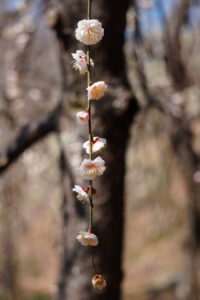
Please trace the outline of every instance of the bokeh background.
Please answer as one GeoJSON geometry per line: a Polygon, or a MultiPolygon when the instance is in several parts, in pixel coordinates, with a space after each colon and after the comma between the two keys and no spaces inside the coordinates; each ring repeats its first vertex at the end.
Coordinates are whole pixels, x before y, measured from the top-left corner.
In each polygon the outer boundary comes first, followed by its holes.
{"type": "Polygon", "coordinates": [[[108,165],[108,175],[98,183],[97,212],[95,216],[97,232],[102,232],[103,245],[97,253],[97,260],[110,284],[106,291],[93,295],[88,281],[91,271],[87,269],[91,261],[84,258],[90,255],[85,249],[83,253],[75,239],[77,232],[85,228],[87,220],[87,207],[75,204],[77,199],[71,193],[72,183],[81,183],[78,168],[83,157],[82,142],[86,139],[87,128],[79,126],[75,119],[76,112],[84,108],[86,79],[71,69],[72,53],[81,46],[75,41],[74,32],[77,20],[84,18],[88,1],[0,0],[0,181],[0,300],[82,300],[86,299],[135,300],[200,300],[199,270],[200,228],[200,0],[171,0],[99,1],[93,0],[93,13],[105,24],[105,37],[102,45],[94,49],[93,55],[97,62],[93,76],[95,80],[108,80],[110,92],[94,110],[94,128],[108,139],[108,148],[104,155],[108,165]],[[110,260],[109,253],[115,260],[110,260]]]}

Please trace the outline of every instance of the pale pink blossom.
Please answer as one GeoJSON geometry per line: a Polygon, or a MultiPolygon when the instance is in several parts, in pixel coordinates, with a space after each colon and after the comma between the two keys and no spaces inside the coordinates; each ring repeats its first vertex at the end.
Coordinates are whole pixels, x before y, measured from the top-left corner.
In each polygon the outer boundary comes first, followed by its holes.
{"type": "MultiPolygon", "coordinates": [[[[107,142],[105,138],[95,137],[93,137],[92,146],[92,153],[96,153],[104,149],[106,145],[106,141],[107,142]]],[[[90,152],[90,143],[91,142],[87,141],[83,144],[83,147],[88,155],[90,152]]]]}
{"type": "MultiPolygon", "coordinates": [[[[86,54],[81,50],[77,50],[76,53],[72,53],[72,56],[74,59],[73,65],[74,69],[78,70],[81,74],[85,74],[88,70],[88,58],[86,54]]],[[[91,58],[90,60],[90,65],[93,66],[94,66],[93,60],[91,58]]]]}
{"type": "Polygon", "coordinates": [[[95,274],[92,279],[92,284],[94,288],[102,289],[102,288],[106,287],[106,281],[102,275],[96,274],[95,274]]]}
{"type": "Polygon", "coordinates": [[[77,240],[82,244],[80,245],[89,246],[97,246],[99,242],[98,243],[98,239],[96,235],[90,232],[83,232],[81,231],[77,237],[77,240]]]}
{"type": "Polygon", "coordinates": [[[86,189],[78,185],[74,185],[74,188],[71,190],[77,193],[77,197],[76,195],[77,200],[82,201],[89,201],[88,190],[89,189],[86,189]]]}
{"type": "Polygon", "coordinates": [[[88,94],[88,99],[90,100],[94,99],[92,100],[99,100],[104,94],[108,87],[108,85],[103,81],[99,81],[92,84],[92,85],[87,88],[88,94]]]}
{"type": "Polygon", "coordinates": [[[104,30],[102,27],[102,23],[95,19],[87,20],[85,19],[78,22],[77,27],[75,33],[76,39],[85,44],[86,45],[92,45],[98,43],[102,38],[104,34],[104,30]]]}
{"type": "Polygon", "coordinates": [[[83,110],[85,111],[81,111],[76,114],[77,120],[81,123],[86,123],[89,119],[89,114],[88,110],[83,110]]]}
{"type": "Polygon", "coordinates": [[[79,169],[80,169],[80,173],[83,178],[87,180],[91,180],[95,178],[97,176],[99,176],[103,174],[106,168],[105,163],[105,161],[100,157],[98,157],[93,160],[88,159],[84,159],[79,169]]]}

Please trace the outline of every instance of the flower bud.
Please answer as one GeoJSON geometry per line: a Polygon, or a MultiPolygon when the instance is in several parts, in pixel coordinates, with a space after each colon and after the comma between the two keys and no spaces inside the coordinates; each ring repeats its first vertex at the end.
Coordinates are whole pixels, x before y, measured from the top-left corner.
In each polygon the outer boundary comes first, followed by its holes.
{"type": "Polygon", "coordinates": [[[95,274],[92,279],[92,284],[94,288],[102,289],[102,288],[106,287],[106,282],[102,275],[96,274],[95,274]]]}
{"type": "Polygon", "coordinates": [[[79,112],[76,114],[77,120],[81,123],[86,123],[89,119],[89,114],[88,110],[84,110],[84,111],[79,112]]]}

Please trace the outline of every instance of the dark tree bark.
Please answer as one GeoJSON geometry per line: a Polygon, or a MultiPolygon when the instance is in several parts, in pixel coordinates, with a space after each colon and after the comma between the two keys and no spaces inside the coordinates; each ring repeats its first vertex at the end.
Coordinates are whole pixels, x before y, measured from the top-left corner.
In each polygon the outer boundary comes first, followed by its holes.
{"type": "MultiPolygon", "coordinates": [[[[82,247],[77,243],[74,243],[76,231],[80,226],[80,222],[84,216],[77,213],[74,202],[69,192],[63,203],[62,210],[66,212],[63,216],[63,228],[65,238],[62,239],[63,247],[57,297],[58,300],[73,299],[73,300],[94,299],[120,299],[121,295],[120,286],[123,274],[122,269],[122,263],[124,212],[124,191],[125,159],[130,127],[134,117],[138,111],[138,105],[136,99],[132,93],[126,75],[126,69],[123,49],[124,43],[124,33],[126,22],[126,14],[129,4],[129,0],[108,1],[103,0],[99,1],[93,1],[93,17],[101,20],[105,31],[105,35],[101,44],[92,50],[93,57],[96,65],[95,70],[96,74],[92,74],[92,81],[105,80],[109,85],[109,92],[104,99],[95,102],[93,106],[93,129],[94,135],[105,137],[108,141],[107,149],[102,153],[102,157],[106,160],[107,169],[104,175],[94,181],[94,185],[97,190],[97,195],[94,200],[95,208],[94,207],[95,230],[100,240],[100,244],[94,251],[96,258],[99,271],[104,274],[107,280],[108,284],[107,288],[99,292],[91,288],[91,280],[92,274],[90,258],[90,249],[82,247]]],[[[81,19],[85,18],[87,1],[80,1],[69,0],[61,2],[62,11],[55,26],[58,37],[63,44],[66,53],[74,52],[77,49],[84,48],[80,43],[76,49],[75,37],[73,35],[76,22],[81,19]]],[[[67,69],[68,77],[73,78],[72,70],[67,69]]]]}

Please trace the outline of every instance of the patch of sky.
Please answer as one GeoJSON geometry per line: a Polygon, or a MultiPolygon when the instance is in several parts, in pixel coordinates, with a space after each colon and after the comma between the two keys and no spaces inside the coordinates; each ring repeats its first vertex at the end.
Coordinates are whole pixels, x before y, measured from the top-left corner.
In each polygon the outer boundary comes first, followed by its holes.
{"type": "MultiPolygon", "coordinates": [[[[174,7],[180,0],[137,0],[138,17],[140,26],[143,34],[148,37],[154,32],[161,32],[163,28],[164,22],[164,17],[170,18],[174,7]],[[143,3],[148,4],[145,9],[143,5],[143,3]]],[[[191,25],[194,26],[200,23],[200,0],[195,0],[193,4],[190,7],[187,21],[188,21],[187,25],[191,25]]],[[[128,26],[125,34],[127,38],[131,38],[134,34],[134,28],[131,28],[128,26]]]]}

